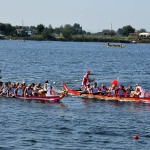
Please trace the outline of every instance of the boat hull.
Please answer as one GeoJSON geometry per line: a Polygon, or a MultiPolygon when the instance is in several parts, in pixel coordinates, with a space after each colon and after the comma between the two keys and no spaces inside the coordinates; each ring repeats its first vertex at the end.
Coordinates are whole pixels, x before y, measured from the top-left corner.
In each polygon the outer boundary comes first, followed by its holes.
{"type": "Polygon", "coordinates": [[[118,45],[107,45],[108,48],[124,48],[125,46],[125,44],[122,44],[118,45]]]}
{"type": "Polygon", "coordinates": [[[150,97],[138,98],[140,97],[126,97],[112,96],[114,97],[110,96],[107,96],[101,95],[97,93],[98,94],[86,94],[81,92],[83,91],[72,90],[74,89],[69,89],[65,83],[63,83],[63,87],[65,91],[68,91],[66,92],[70,95],[78,96],[84,98],[90,98],[94,99],[107,100],[112,101],[110,100],[115,101],[134,101],[139,102],[137,101],[144,102],[150,102],[150,97]]]}
{"type": "Polygon", "coordinates": [[[56,102],[60,101],[60,96],[53,96],[45,97],[31,96],[24,97],[20,96],[17,96],[16,98],[28,100],[36,100],[45,101],[52,102],[56,102]]]}
{"type": "Polygon", "coordinates": [[[13,98],[14,98],[26,100],[37,100],[45,102],[43,101],[47,102],[45,101],[50,102],[59,102],[65,95],[65,94],[63,91],[60,95],[56,95],[52,96],[53,95],[49,96],[24,96],[26,97],[22,96],[13,96],[11,97],[4,95],[0,97],[5,97],[8,98],[6,97],[13,98]]]}

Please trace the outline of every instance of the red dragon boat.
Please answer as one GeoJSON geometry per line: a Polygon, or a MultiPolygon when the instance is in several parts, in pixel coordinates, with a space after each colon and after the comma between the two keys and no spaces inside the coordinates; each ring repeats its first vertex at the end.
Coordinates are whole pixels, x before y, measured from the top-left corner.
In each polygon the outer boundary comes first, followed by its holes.
{"type": "Polygon", "coordinates": [[[84,98],[90,98],[95,99],[106,100],[121,101],[131,101],[142,102],[146,102],[150,103],[150,97],[145,97],[141,98],[137,97],[123,97],[115,96],[111,97],[113,96],[109,96],[98,94],[91,94],[83,93],[83,91],[77,90],[69,89],[65,83],[63,83],[63,87],[66,92],[70,95],[72,95],[84,98]]]}
{"type": "MultiPolygon", "coordinates": [[[[65,92],[63,92],[59,95],[56,95],[52,96],[54,95],[48,96],[24,96],[26,97],[22,96],[13,96],[11,97],[7,96],[10,98],[14,98],[26,100],[37,100],[45,102],[58,102],[65,96],[65,92]]],[[[6,96],[0,96],[3,97],[8,97],[6,96]]]]}

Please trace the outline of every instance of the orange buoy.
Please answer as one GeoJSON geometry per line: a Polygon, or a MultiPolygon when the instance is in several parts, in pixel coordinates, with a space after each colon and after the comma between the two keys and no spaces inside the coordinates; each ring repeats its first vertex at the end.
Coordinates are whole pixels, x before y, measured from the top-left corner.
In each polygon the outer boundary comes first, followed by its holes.
{"type": "Polygon", "coordinates": [[[139,138],[138,135],[134,135],[134,139],[137,140],[139,138]]]}

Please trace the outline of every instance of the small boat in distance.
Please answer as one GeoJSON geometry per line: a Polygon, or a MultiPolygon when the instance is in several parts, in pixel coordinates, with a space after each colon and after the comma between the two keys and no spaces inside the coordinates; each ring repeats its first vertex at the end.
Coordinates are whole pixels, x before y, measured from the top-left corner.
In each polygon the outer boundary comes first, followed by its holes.
{"type": "Polygon", "coordinates": [[[107,43],[106,47],[107,46],[109,48],[124,48],[125,46],[125,44],[113,44],[107,43]]]}

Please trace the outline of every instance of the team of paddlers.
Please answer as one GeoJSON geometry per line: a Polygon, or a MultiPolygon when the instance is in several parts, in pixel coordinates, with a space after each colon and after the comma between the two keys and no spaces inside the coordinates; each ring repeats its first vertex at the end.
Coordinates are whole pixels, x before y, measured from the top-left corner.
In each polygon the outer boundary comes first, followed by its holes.
{"type": "Polygon", "coordinates": [[[9,82],[11,81],[3,83],[4,82],[0,81],[0,95],[3,96],[24,96],[22,97],[31,96],[40,96],[38,97],[46,96],[55,95],[54,90],[52,88],[51,83],[50,85],[48,81],[45,81],[44,85],[43,83],[43,87],[42,88],[41,83],[35,84],[36,83],[32,83],[28,85],[27,86],[25,82],[21,83],[17,82],[13,83],[9,82]]]}
{"type": "Polygon", "coordinates": [[[136,84],[135,87],[135,89],[132,88],[132,86],[128,86],[126,89],[123,84],[118,86],[118,82],[117,80],[113,80],[111,81],[111,85],[112,86],[108,87],[107,86],[103,84],[99,87],[97,84],[97,82],[94,82],[93,86],[91,86],[90,82],[94,81],[94,79],[90,79],[89,77],[90,73],[90,71],[86,71],[88,72],[84,75],[82,82],[83,92],[81,92],[81,94],[86,93],[100,94],[102,95],[111,96],[128,97],[148,97],[148,91],[144,91],[141,86],[138,85],[140,84],[136,84]]]}
{"type": "MultiPolygon", "coordinates": [[[[99,87],[96,82],[92,79],[89,78],[90,72],[91,71],[87,71],[83,78],[82,83],[83,90],[82,90],[81,94],[86,93],[98,94],[107,96],[111,96],[128,97],[148,97],[149,94],[147,90],[146,92],[137,84],[135,85],[135,89],[132,88],[132,86],[128,86],[126,89],[123,85],[119,85],[118,87],[118,81],[116,80],[112,80],[111,82],[111,86],[109,87],[103,84],[99,87]],[[92,82],[94,81],[93,87],[90,83],[92,82]]],[[[2,83],[4,82],[0,81],[0,95],[11,96],[24,96],[22,97],[31,96],[49,96],[53,95],[54,97],[55,93],[54,90],[52,88],[51,84],[49,84],[48,80],[43,84],[43,86],[42,88],[41,83],[35,84],[36,83],[32,83],[27,86],[25,82],[21,83],[16,82],[14,83],[8,82],[2,83]]]]}

